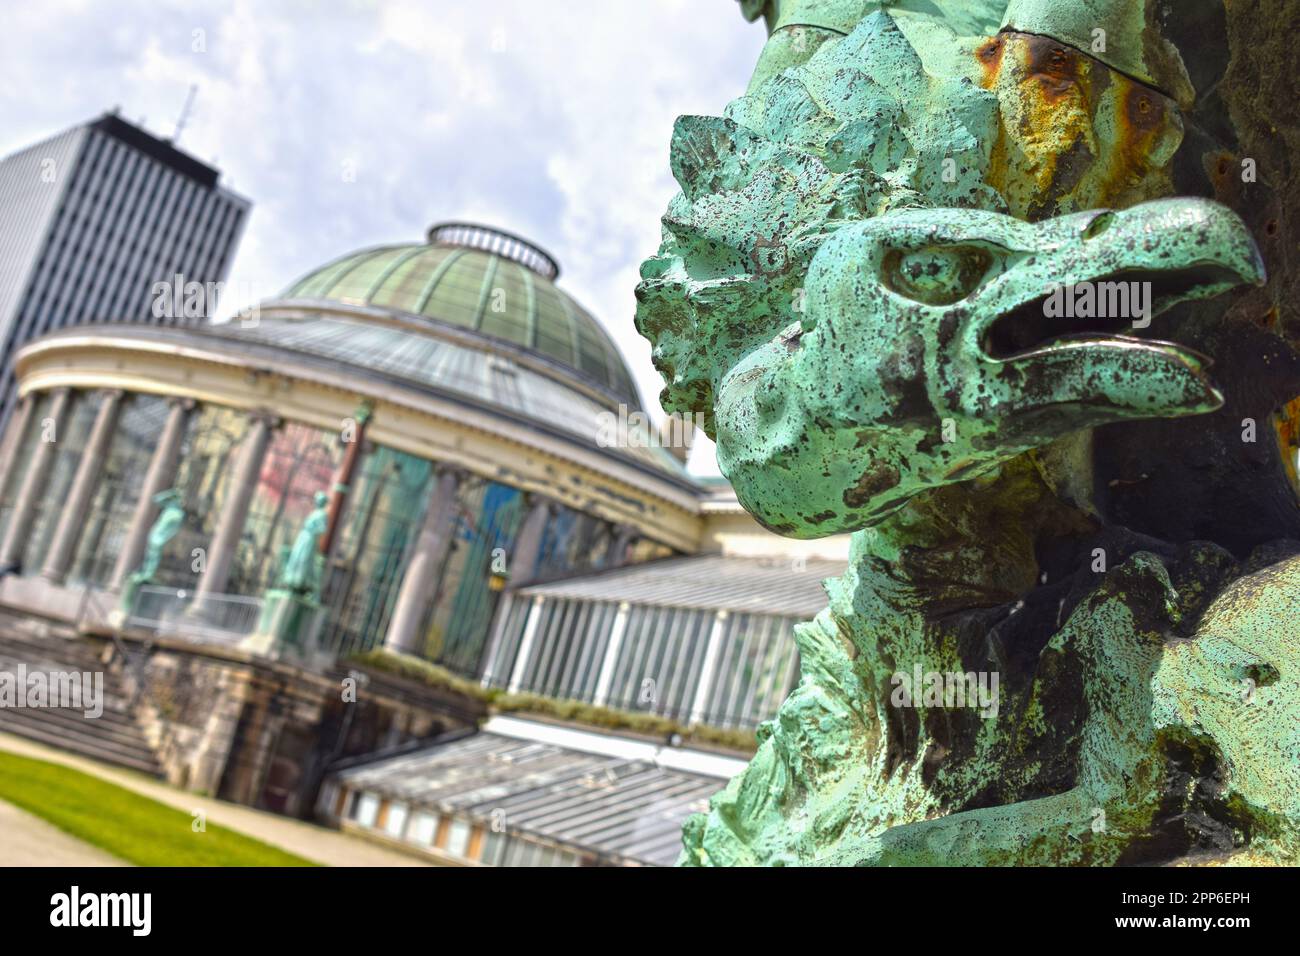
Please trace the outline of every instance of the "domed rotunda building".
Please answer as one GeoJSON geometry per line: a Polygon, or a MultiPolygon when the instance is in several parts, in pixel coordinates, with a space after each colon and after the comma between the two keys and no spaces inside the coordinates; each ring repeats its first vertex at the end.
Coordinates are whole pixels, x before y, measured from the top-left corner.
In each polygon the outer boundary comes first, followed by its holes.
{"type": "MultiPolygon", "coordinates": [[[[681,821],[743,764],[736,752],[788,694],[799,673],[795,626],[825,606],[820,581],[843,570],[844,541],[789,542],[757,527],[724,481],[693,478],[684,468],[685,448],[646,432],[632,376],[602,325],[556,284],[560,267],[543,249],[502,230],[456,222],[432,227],[426,241],[363,249],[326,264],[227,324],[172,320],[67,327],[28,344],[15,359],[21,403],[0,445],[0,638],[0,663],[59,672],[108,665],[111,720],[84,721],[78,712],[0,710],[0,728],[253,806],[325,820],[457,865],[662,864],[676,858],[681,821]],[[367,692],[340,701],[339,685],[350,677],[367,692]],[[493,821],[505,807],[512,823],[502,832],[493,821]]],[[[163,310],[190,289],[161,290],[163,310]]]]}
{"type": "Polygon", "coordinates": [[[10,568],[4,594],[49,612],[91,591],[118,592],[141,561],[160,490],[178,489],[185,517],[133,612],[142,621],[177,615],[179,602],[198,602],[210,622],[237,631],[248,627],[320,491],[329,496],[321,601],[327,612],[322,641],[341,653],[387,644],[469,674],[475,670],[501,586],[634,563],[698,548],[698,489],[676,457],[647,435],[618,447],[599,447],[600,415],[640,410],[635,386],[616,347],[597,321],[555,283],[560,268],[548,253],[513,234],[473,224],[439,224],[424,242],[384,246],[348,254],[298,279],[282,295],[225,324],[79,326],[47,337],[22,351],[16,364],[23,404],[8,437],[11,460],[0,495],[0,565],[10,568]]]}

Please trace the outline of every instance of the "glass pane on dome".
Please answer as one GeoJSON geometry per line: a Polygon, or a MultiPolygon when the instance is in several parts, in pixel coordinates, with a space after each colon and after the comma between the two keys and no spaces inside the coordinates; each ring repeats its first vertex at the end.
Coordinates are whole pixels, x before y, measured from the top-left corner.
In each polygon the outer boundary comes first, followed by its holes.
{"type": "Polygon", "coordinates": [[[566,364],[574,364],[573,338],[570,320],[554,289],[539,286],[537,300],[538,304],[535,347],[540,351],[566,364]]]}
{"type": "Polygon", "coordinates": [[[499,264],[490,286],[480,326],[482,332],[526,346],[528,341],[529,305],[532,296],[527,286],[521,267],[503,260],[499,264]]]}
{"type": "Polygon", "coordinates": [[[427,248],[400,263],[371,296],[372,304],[409,312],[417,312],[420,300],[430,281],[453,251],[443,248],[427,248]]]}
{"type": "Polygon", "coordinates": [[[366,301],[370,291],[377,281],[392,265],[395,258],[404,251],[391,249],[378,252],[359,262],[356,267],[340,277],[334,288],[330,293],[331,298],[342,300],[366,301]]]}
{"type": "Polygon", "coordinates": [[[423,310],[425,314],[445,322],[469,328],[476,325],[483,284],[485,256],[468,254],[459,258],[446,272],[435,288],[432,295],[423,310]]]}
{"type": "MultiPolygon", "coordinates": [[[[378,262],[382,263],[382,268],[377,269],[360,295],[368,302],[373,302],[376,296],[382,289],[390,288],[394,276],[408,270],[420,257],[421,247],[402,247],[393,250],[390,254],[379,257],[378,262]]],[[[358,270],[358,274],[372,267],[373,262],[369,262],[358,270]]]]}
{"type": "Polygon", "coordinates": [[[579,365],[580,369],[603,383],[608,383],[608,369],[606,361],[606,348],[596,332],[586,323],[578,323],[580,355],[579,353],[579,365]]]}
{"type": "Polygon", "coordinates": [[[298,297],[328,297],[339,276],[345,273],[357,264],[358,254],[353,254],[330,264],[301,280],[289,290],[288,295],[298,297]]]}

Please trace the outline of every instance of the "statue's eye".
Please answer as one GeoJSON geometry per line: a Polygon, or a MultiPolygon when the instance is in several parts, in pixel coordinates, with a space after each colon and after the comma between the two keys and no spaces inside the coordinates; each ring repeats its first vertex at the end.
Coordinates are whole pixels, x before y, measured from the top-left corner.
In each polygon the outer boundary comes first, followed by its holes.
{"type": "Polygon", "coordinates": [[[965,298],[979,285],[989,268],[991,257],[985,250],[972,246],[955,247],[934,247],[914,250],[892,250],[886,256],[884,262],[884,277],[886,285],[896,293],[930,305],[947,305],[965,298]]]}

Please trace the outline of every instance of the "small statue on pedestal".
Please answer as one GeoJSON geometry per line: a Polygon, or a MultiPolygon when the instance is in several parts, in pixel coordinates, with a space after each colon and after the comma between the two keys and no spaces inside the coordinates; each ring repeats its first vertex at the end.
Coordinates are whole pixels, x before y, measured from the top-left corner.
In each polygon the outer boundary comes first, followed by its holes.
{"type": "Polygon", "coordinates": [[[321,537],[328,527],[328,495],[322,491],[314,495],[314,508],[305,519],[292,545],[287,551],[275,579],[276,583],[267,593],[258,632],[244,643],[245,648],[262,653],[282,654],[287,647],[295,648],[296,655],[310,661],[316,658],[316,634],[322,622],[320,599],[325,559],[320,550],[321,537]]]}
{"type": "Polygon", "coordinates": [[[323,566],[323,557],[319,551],[319,540],[328,525],[328,496],[323,492],[317,492],[314,497],[315,508],[306,518],[279,572],[277,587],[314,600],[319,598],[323,566]]]}
{"type": "Polygon", "coordinates": [[[129,576],[122,592],[119,607],[120,616],[124,619],[132,612],[140,588],[147,584],[152,584],[165,548],[180,530],[186,515],[180,492],[173,487],[155,494],[153,500],[160,510],[159,514],[148,534],[145,555],[139,568],[129,576]]]}

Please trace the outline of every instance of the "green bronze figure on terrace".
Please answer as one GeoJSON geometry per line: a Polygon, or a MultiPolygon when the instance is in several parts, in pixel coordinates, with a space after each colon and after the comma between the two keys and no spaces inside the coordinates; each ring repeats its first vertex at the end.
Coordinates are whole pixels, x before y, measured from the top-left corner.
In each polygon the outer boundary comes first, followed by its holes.
{"type": "Polygon", "coordinates": [[[313,500],[314,507],[305,520],[284,560],[277,577],[278,587],[294,593],[319,599],[324,558],[320,554],[320,536],[326,531],[329,497],[324,491],[317,491],[313,500]]]}
{"type": "Polygon", "coordinates": [[[241,646],[256,653],[278,655],[288,652],[323,665],[330,657],[319,645],[319,634],[324,619],[320,601],[326,557],[321,553],[322,538],[328,527],[329,494],[319,490],[313,497],[313,509],[305,518],[291,546],[282,550],[280,565],[275,574],[274,585],[263,595],[263,607],[255,632],[241,642],[241,646]]]}
{"type": "Polygon", "coordinates": [[[135,606],[135,601],[142,587],[154,583],[163,552],[182,527],[186,515],[181,493],[173,488],[158,492],[152,500],[160,511],[148,534],[144,556],[140,567],[128,577],[119,602],[119,610],[124,615],[129,615],[135,606]]]}

